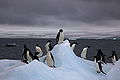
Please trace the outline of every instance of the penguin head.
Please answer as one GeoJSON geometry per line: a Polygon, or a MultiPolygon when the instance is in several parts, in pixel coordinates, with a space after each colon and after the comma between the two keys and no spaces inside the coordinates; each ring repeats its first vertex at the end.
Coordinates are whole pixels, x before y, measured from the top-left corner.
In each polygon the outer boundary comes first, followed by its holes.
{"type": "Polygon", "coordinates": [[[115,51],[113,49],[112,51],[112,55],[115,55],[115,51]]]}
{"type": "Polygon", "coordinates": [[[74,42],[72,43],[78,45],[78,43],[76,42],[74,42]]]}
{"type": "Polygon", "coordinates": [[[76,42],[74,42],[70,44],[72,47],[73,44],[78,45],[78,43],[76,42]]]}
{"type": "Polygon", "coordinates": [[[98,52],[101,52],[101,49],[97,49],[98,52]]]}
{"type": "Polygon", "coordinates": [[[99,52],[97,53],[103,56],[105,56],[101,50],[101,49],[96,50],[99,52]]]}
{"type": "Polygon", "coordinates": [[[59,32],[63,32],[63,29],[60,29],[59,32]]]}
{"type": "Polygon", "coordinates": [[[39,45],[37,44],[35,45],[39,47],[39,45]]]}
{"type": "Polygon", "coordinates": [[[49,40],[48,39],[47,43],[51,43],[53,41],[49,40]]]}
{"type": "Polygon", "coordinates": [[[53,41],[49,40],[45,43],[49,45],[50,43],[51,45],[51,42],[53,41]]]}
{"type": "Polygon", "coordinates": [[[26,45],[27,44],[24,44],[24,48],[27,48],[26,45]]]}

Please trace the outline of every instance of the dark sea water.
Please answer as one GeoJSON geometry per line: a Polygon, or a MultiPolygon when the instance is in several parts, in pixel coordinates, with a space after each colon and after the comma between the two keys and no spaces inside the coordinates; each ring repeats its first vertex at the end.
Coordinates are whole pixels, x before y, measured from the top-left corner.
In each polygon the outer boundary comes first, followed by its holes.
{"type": "MultiPolygon", "coordinates": [[[[23,45],[26,44],[29,49],[30,49],[33,54],[34,54],[35,50],[35,45],[38,44],[41,46],[44,52],[45,55],[46,53],[44,45],[45,45],[45,44],[48,39],[44,39],[28,38],[0,38],[0,59],[11,59],[18,60],[22,59],[22,58],[21,54],[22,56],[23,45]],[[8,43],[16,43],[16,47],[6,47],[7,42],[8,43]]],[[[103,39],[95,40],[97,39],[95,39],[79,39],[75,40],[70,40],[70,42],[72,42],[76,41],[78,43],[78,47],[77,45],[74,51],[77,56],[80,56],[81,51],[84,47],[85,46],[91,46],[91,48],[89,48],[87,55],[87,59],[92,60],[93,60],[93,56],[95,56],[97,52],[97,49],[101,49],[104,54],[108,57],[112,52],[112,50],[116,50],[115,51],[118,56],[119,59],[120,57],[120,40],[103,39]]],[[[54,47],[55,41],[55,39],[50,39],[48,40],[52,40],[52,44],[54,47]]],[[[109,60],[111,59],[107,60],[109,62],[112,60],[109,60]]]]}

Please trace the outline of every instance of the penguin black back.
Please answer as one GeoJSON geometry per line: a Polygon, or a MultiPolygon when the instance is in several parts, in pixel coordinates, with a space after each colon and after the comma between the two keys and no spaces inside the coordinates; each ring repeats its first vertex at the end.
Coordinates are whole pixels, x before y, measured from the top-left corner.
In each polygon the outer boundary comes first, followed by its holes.
{"type": "Polygon", "coordinates": [[[51,52],[50,54],[53,61],[53,67],[55,67],[55,61],[53,56],[51,52]]]}

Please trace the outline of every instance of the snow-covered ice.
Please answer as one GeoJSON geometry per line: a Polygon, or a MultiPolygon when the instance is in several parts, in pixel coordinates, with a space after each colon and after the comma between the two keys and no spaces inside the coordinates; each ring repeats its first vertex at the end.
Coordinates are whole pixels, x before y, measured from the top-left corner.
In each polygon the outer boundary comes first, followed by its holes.
{"type": "Polygon", "coordinates": [[[120,60],[116,62],[115,65],[116,66],[113,66],[111,70],[109,72],[107,76],[108,80],[120,80],[120,60]]]}
{"type": "Polygon", "coordinates": [[[55,59],[55,63],[56,68],[52,68],[47,66],[46,64],[42,62],[42,59],[40,62],[36,60],[35,60],[28,64],[21,63],[19,60],[0,60],[0,80],[108,80],[120,80],[119,74],[120,70],[120,67],[117,66],[120,66],[120,61],[117,62],[113,68],[113,66],[113,65],[109,63],[103,66],[103,70],[107,73],[109,74],[107,75],[105,75],[101,73],[100,74],[96,73],[96,69],[95,66],[94,61],[92,61],[81,59],[81,58],[76,56],[73,51],[69,44],[70,44],[68,40],[67,40],[63,42],[63,43],[59,45],[55,45],[52,51],[52,53],[55,59]],[[114,71],[118,71],[118,73],[116,72],[114,76],[114,71]],[[115,66],[116,69],[114,69],[115,66]],[[114,78],[115,77],[117,78],[114,78]]]}

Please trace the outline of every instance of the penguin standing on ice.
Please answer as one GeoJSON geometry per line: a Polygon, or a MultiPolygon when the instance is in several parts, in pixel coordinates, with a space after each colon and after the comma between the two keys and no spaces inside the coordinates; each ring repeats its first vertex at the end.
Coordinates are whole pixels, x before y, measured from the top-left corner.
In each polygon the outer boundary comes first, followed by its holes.
{"type": "Polygon", "coordinates": [[[86,59],[86,55],[87,55],[88,48],[90,48],[90,46],[86,46],[85,49],[84,47],[81,53],[81,58],[82,58],[86,59]]]}
{"type": "Polygon", "coordinates": [[[53,56],[51,52],[51,50],[54,48],[51,46],[51,42],[52,41],[48,40],[45,46],[46,51],[47,53],[45,59],[44,58],[43,62],[46,62],[49,67],[55,67],[55,61],[53,56]]]}
{"type": "Polygon", "coordinates": [[[37,59],[39,62],[39,58],[43,56],[43,52],[41,47],[37,44],[36,45],[35,50],[35,54],[34,59],[37,59]]]}
{"type": "Polygon", "coordinates": [[[76,42],[74,42],[70,44],[70,46],[74,51],[75,46],[79,44],[76,42]]]}
{"type": "Polygon", "coordinates": [[[51,52],[49,51],[48,51],[45,58],[43,62],[47,61],[46,62],[49,67],[54,67],[55,69],[55,61],[53,56],[51,52]]]}
{"type": "Polygon", "coordinates": [[[113,52],[112,50],[112,54],[109,58],[108,56],[108,60],[110,57],[112,60],[113,66],[117,60],[118,61],[117,55],[114,50],[113,52]]]}
{"type": "Polygon", "coordinates": [[[47,52],[52,50],[54,48],[51,46],[51,42],[53,41],[49,40],[48,40],[45,46],[45,48],[47,52]]]}
{"type": "Polygon", "coordinates": [[[96,54],[100,54],[102,56],[101,60],[106,64],[107,64],[105,56],[107,55],[104,55],[102,51],[101,50],[101,49],[96,50],[99,52],[96,54]]]}
{"type": "Polygon", "coordinates": [[[30,50],[26,47],[26,46],[25,44],[24,47],[22,57],[23,58],[22,62],[27,63],[27,64],[31,62],[33,59],[33,55],[30,50]]]}
{"type": "Polygon", "coordinates": [[[98,55],[94,56],[95,66],[96,64],[97,73],[100,73],[101,72],[106,75],[106,73],[102,70],[102,66],[103,62],[101,59],[102,58],[101,54],[96,54],[98,55]]]}
{"type": "Polygon", "coordinates": [[[62,29],[60,29],[56,37],[56,44],[61,44],[63,42],[64,38],[64,34],[62,29]]]}

